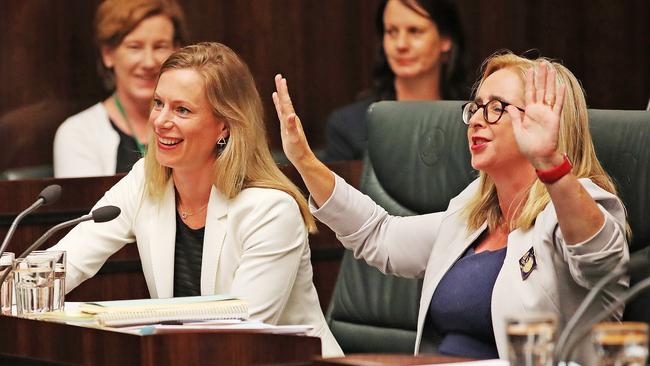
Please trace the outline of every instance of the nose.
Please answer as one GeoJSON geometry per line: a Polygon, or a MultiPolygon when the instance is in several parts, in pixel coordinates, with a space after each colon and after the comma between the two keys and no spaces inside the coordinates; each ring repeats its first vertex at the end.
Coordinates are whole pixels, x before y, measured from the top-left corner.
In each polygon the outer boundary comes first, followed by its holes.
{"type": "Polygon", "coordinates": [[[469,122],[469,127],[477,127],[487,125],[487,121],[485,121],[484,114],[483,112],[485,107],[479,107],[474,114],[470,117],[469,122]]]}
{"type": "Polygon", "coordinates": [[[401,31],[400,31],[396,37],[396,46],[398,50],[405,50],[409,48],[409,38],[407,32],[401,31]]]}
{"type": "Polygon", "coordinates": [[[167,107],[163,107],[161,110],[152,109],[150,116],[150,120],[152,123],[155,131],[158,132],[164,130],[168,130],[172,128],[174,124],[171,120],[171,112],[167,107]]]}
{"type": "Polygon", "coordinates": [[[152,47],[146,47],[143,53],[142,64],[143,67],[151,69],[154,69],[160,64],[155,56],[155,53],[152,47]]]}

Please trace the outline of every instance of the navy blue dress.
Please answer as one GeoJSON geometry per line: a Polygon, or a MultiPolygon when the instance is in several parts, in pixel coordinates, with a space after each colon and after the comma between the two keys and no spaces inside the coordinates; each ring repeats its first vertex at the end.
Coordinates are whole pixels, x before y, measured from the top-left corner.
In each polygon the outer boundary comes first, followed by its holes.
{"type": "Polygon", "coordinates": [[[468,249],[466,253],[456,262],[442,278],[433,295],[429,309],[429,320],[437,332],[444,337],[438,348],[438,352],[442,354],[482,359],[489,359],[498,358],[492,323],[491,308],[491,300],[494,284],[505,259],[506,247],[498,250],[475,253],[473,248],[468,249]]]}

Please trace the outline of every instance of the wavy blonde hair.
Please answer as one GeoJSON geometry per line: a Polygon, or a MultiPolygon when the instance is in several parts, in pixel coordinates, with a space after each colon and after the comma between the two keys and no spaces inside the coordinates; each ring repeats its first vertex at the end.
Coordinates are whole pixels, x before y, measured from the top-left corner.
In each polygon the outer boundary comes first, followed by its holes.
{"type": "MultiPolygon", "coordinates": [[[[226,148],[218,149],[215,142],[215,154],[218,155],[213,167],[213,185],[226,197],[230,199],[238,195],[243,189],[253,187],[277,189],[287,193],[297,202],[306,228],[311,232],[315,232],[316,228],[314,219],[310,212],[305,198],[298,188],[280,171],[273,159],[268,146],[261,100],[252,76],[246,64],[229,47],[218,43],[206,42],[185,47],[173,53],[162,65],[160,75],[169,70],[182,69],[192,69],[199,73],[203,79],[207,98],[212,107],[213,114],[227,125],[229,132],[226,148]]],[[[161,198],[172,172],[171,168],[163,166],[156,159],[156,145],[153,141],[149,144],[150,150],[145,157],[146,191],[153,198],[161,198]]]]}
{"type": "MultiPolygon", "coordinates": [[[[556,83],[566,85],[566,94],[560,118],[560,126],[558,148],[561,153],[566,153],[573,164],[572,173],[578,178],[588,178],[606,191],[616,194],[616,189],[612,180],[603,168],[597,158],[589,129],[587,108],[583,90],[579,82],[567,68],[560,64],[545,58],[530,60],[507,52],[493,55],[484,62],[482,69],[482,76],[473,89],[475,94],[487,77],[499,70],[506,68],[515,72],[525,84],[527,70],[543,63],[556,70],[556,83]]],[[[479,172],[479,189],[465,209],[468,220],[468,231],[474,231],[487,221],[490,232],[495,229],[504,220],[499,204],[495,184],[487,174],[479,172]]],[[[519,214],[511,220],[509,229],[529,229],[534,223],[536,218],[551,200],[544,184],[537,179],[526,190],[520,193],[526,198],[513,202],[520,202],[519,207],[513,207],[519,214]]]]}

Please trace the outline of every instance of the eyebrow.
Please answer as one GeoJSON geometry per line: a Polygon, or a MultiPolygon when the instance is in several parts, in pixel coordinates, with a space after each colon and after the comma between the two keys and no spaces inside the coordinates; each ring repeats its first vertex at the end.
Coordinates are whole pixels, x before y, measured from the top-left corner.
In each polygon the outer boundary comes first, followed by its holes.
{"type": "MultiPolygon", "coordinates": [[[[495,100],[499,100],[499,101],[508,103],[505,98],[502,97],[497,95],[492,94],[488,96],[487,101],[495,100]]],[[[482,104],[483,100],[481,98],[477,97],[475,97],[474,100],[474,102],[481,104],[482,104]]]]}
{"type": "MultiPolygon", "coordinates": [[[[176,100],[171,100],[171,103],[174,104],[182,104],[187,105],[190,107],[195,108],[198,106],[186,100],[174,99],[176,100]]],[[[154,92],[153,98],[158,99],[162,99],[158,93],[154,92]]]]}

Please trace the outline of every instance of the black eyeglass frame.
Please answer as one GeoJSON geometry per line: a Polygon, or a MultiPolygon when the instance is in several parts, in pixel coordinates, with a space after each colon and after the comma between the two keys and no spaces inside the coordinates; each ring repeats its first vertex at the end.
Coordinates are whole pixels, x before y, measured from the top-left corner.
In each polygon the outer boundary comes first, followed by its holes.
{"type": "Polygon", "coordinates": [[[525,113],[525,110],[514,105],[510,103],[497,99],[492,99],[484,104],[480,104],[475,101],[470,101],[466,103],[461,106],[461,119],[464,124],[469,125],[471,117],[478,112],[479,109],[483,109],[483,117],[487,124],[496,124],[500,119],[503,115],[506,107],[512,105],[520,111],[525,113]],[[488,118],[488,109],[486,108],[489,104],[494,102],[498,102],[502,105],[501,112],[495,121],[491,122],[488,118]],[[477,108],[475,112],[468,117],[467,121],[463,118],[465,113],[465,108],[471,104],[475,104],[477,108]]]}

